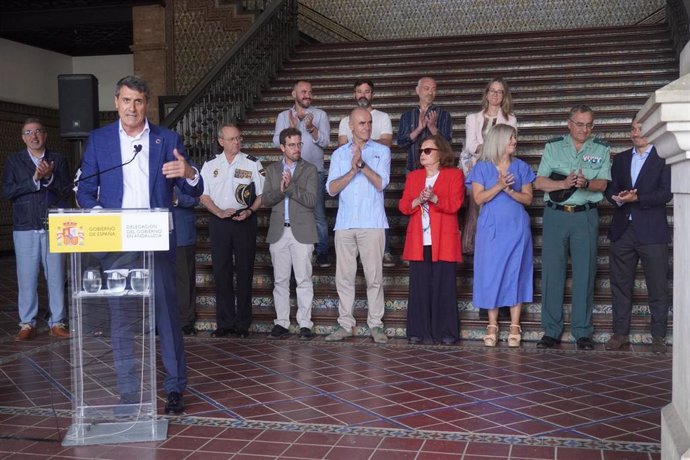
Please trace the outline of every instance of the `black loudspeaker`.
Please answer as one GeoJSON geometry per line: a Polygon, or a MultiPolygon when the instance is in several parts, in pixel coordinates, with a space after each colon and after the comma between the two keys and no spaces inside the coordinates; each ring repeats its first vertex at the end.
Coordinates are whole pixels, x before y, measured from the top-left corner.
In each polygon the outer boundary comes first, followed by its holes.
{"type": "Polygon", "coordinates": [[[88,74],[64,74],[58,76],[59,117],[60,121],[60,136],[66,138],[86,138],[92,130],[98,127],[99,112],[98,91],[98,81],[94,75],[88,74]]]}

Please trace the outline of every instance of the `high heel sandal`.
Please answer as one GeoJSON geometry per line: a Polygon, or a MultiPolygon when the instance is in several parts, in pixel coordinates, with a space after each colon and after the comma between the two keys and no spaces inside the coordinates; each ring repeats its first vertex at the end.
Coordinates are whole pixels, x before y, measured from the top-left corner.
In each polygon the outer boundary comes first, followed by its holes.
{"type": "Polygon", "coordinates": [[[519,347],[521,342],[521,333],[522,331],[520,325],[516,325],[512,324],[511,323],[508,338],[508,346],[511,347],[519,347]],[[512,330],[517,327],[518,333],[514,334],[512,330]]]}
{"type": "Polygon", "coordinates": [[[498,325],[487,325],[487,333],[483,339],[485,346],[490,347],[494,347],[497,345],[498,339],[499,330],[498,325]],[[489,332],[493,329],[493,333],[489,332]]]}

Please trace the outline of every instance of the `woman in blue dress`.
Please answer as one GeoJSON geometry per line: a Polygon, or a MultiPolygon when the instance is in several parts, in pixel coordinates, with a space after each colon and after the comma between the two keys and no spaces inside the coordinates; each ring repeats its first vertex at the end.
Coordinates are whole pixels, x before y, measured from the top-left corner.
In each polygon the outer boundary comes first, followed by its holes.
{"type": "Polygon", "coordinates": [[[533,195],[532,184],[536,177],[530,167],[523,161],[514,157],[517,143],[517,132],[511,125],[498,124],[490,129],[485,140],[480,160],[471,171],[466,182],[471,189],[474,199],[481,207],[478,219],[474,257],[473,305],[488,310],[489,322],[484,340],[486,346],[497,346],[499,333],[498,320],[498,307],[510,305],[511,324],[508,336],[508,346],[519,347],[521,339],[520,315],[523,302],[531,302],[533,294],[533,253],[530,220],[524,206],[531,204],[533,195]]]}

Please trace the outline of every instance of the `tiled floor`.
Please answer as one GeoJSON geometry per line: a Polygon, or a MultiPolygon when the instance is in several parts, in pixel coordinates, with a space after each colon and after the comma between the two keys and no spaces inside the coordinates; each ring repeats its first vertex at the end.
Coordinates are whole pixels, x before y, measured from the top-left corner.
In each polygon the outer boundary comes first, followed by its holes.
{"type": "Polygon", "coordinates": [[[186,339],[190,382],[185,398],[187,406],[186,416],[170,417],[167,441],[64,448],[60,444],[71,421],[69,342],[50,339],[45,332],[31,342],[17,343],[12,339],[17,327],[13,259],[0,258],[0,280],[5,288],[0,294],[0,458],[225,459],[275,458],[380,459],[658,459],[660,447],[660,408],[671,400],[671,352],[660,358],[641,346],[627,352],[579,352],[567,346],[553,351],[537,351],[531,342],[516,350],[503,347],[488,351],[478,341],[452,346],[410,346],[398,339],[383,347],[363,338],[340,344],[326,343],[321,336],[307,343],[291,339],[275,342],[256,334],[247,339],[211,339],[204,335],[186,339]]]}

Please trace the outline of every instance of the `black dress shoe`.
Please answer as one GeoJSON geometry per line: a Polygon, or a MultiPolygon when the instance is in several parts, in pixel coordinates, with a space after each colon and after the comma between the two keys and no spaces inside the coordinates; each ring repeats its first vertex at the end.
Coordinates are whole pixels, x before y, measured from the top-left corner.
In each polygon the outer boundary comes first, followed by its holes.
{"type": "Polygon", "coordinates": [[[269,339],[276,339],[287,338],[290,334],[289,330],[286,328],[276,324],[273,328],[268,336],[269,339]]]}
{"type": "Polygon", "coordinates": [[[185,408],[182,395],[177,392],[170,392],[167,396],[167,400],[165,406],[165,414],[170,415],[170,414],[179,415],[183,413],[185,408]]]}
{"type": "Polygon", "coordinates": [[[211,333],[211,337],[224,337],[230,334],[235,333],[235,330],[232,328],[218,328],[211,333]]]}
{"type": "Polygon", "coordinates": [[[192,325],[187,325],[182,328],[183,335],[196,335],[196,330],[194,326],[192,325]]]}
{"type": "Polygon", "coordinates": [[[666,353],[666,345],[665,338],[663,337],[653,337],[652,346],[651,348],[653,353],[658,354],[662,354],[666,353]]]}
{"type": "Polygon", "coordinates": [[[576,340],[578,350],[593,350],[594,348],[594,344],[591,338],[587,337],[582,337],[576,340]]]}
{"type": "Polygon", "coordinates": [[[302,340],[308,340],[312,339],[317,336],[316,335],[311,329],[304,327],[300,328],[300,329],[298,337],[302,340]]]}
{"type": "Polygon", "coordinates": [[[237,337],[241,338],[245,338],[249,337],[249,331],[246,329],[240,329],[242,330],[238,330],[234,333],[236,333],[237,337]]]}
{"type": "Polygon", "coordinates": [[[537,348],[544,349],[548,349],[552,348],[556,345],[561,343],[561,340],[552,337],[547,335],[544,335],[536,344],[537,348]]]}

